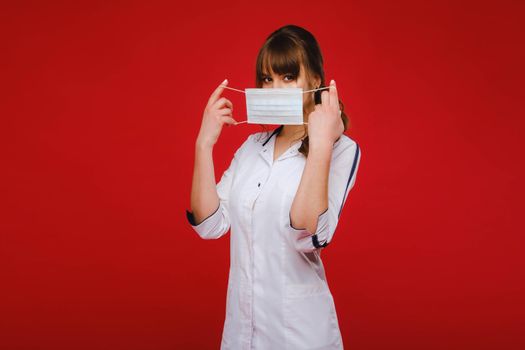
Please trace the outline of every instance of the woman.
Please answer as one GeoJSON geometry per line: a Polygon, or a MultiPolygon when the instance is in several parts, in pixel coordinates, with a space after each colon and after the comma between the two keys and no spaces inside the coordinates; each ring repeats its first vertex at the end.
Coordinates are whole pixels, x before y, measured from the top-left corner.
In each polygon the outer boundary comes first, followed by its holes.
{"type": "MultiPolygon", "coordinates": [[[[215,184],[212,150],[220,134],[223,124],[236,125],[237,121],[232,117],[233,105],[227,98],[219,97],[228,83],[226,79],[212,94],[205,109],[200,130],[196,142],[195,164],[191,196],[191,211],[187,211],[187,217],[194,230],[204,239],[217,239],[231,229],[230,266],[226,306],[226,314],[220,349],[343,349],[333,297],[328,287],[320,252],[331,242],[340,214],[349,192],[355,182],[360,156],[358,144],[343,133],[347,128],[348,120],[338,99],[335,81],[331,82],[329,90],[303,94],[304,125],[282,125],[272,131],[250,134],[235,154],[228,169],[224,172],[219,183],[215,184]]],[[[301,88],[305,91],[325,86],[322,56],[317,42],[311,33],[300,27],[289,25],[279,29],[269,36],[259,53],[256,66],[256,86],[264,88],[301,88]]]]}

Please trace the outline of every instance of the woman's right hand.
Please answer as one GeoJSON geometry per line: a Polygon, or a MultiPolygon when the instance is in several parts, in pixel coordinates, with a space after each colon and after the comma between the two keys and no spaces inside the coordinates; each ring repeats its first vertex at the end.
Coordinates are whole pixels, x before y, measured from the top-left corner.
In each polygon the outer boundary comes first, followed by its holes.
{"type": "Polygon", "coordinates": [[[232,116],[233,106],[231,102],[224,97],[220,97],[226,85],[228,84],[228,80],[226,79],[219,85],[211,95],[204,111],[201,126],[197,140],[197,144],[210,147],[213,147],[217,141],[224,124],[235,124],[236,122],[232,116]]]}

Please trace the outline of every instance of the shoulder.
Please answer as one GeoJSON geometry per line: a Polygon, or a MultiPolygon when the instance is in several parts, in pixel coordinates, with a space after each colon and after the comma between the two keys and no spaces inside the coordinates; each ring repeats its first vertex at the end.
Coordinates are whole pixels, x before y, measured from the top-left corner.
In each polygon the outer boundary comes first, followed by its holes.
{"type": "Polygon", "coordinates": [[[344,134],[342,134],[340,138],[334,143],[333,153],[334,157],[336,157],[343,154],[355,153],[360,151],[360,147],[358,143],[356,141],[350,137],[344,134]]]}
{"type": "Polygon", "coordinates": [[[267,141],[272,134],[272,130],[268,131],[264,131],[258,132],[253,133],[248,136],[248,139],[250,139],[252,143],[262,145],[267,141]]]}
{"type": "Polygon", "coordinates": [[[255,149],[258,147],[259,148],[264,144],[271,134],[271,132],[267,132],[263,131],[262,132],[258,132],[252,133],[246,136],[245,139],[240,147],[238,148],[236,153],[245,153],[255,149]]]}
{"type": "Polygon", "coordinates": [[[267,140],[268,140],[272,133],[272,131],[260,131],[262,132],[257,132],[249,134],[246,138],[243,144],[243,146],[260,146],[264,145],[267,140]]]}
{"type": "Polygon", "coordinates": [[[332,165],[337,167],[339,165],[343,167],[346,167],[354,163],[359,162],[361,155],[361,151],[360,146],[355,140],[348,136],[344,134],[342,134],[338,141],[335,142],[332,154],[332,165]]]}

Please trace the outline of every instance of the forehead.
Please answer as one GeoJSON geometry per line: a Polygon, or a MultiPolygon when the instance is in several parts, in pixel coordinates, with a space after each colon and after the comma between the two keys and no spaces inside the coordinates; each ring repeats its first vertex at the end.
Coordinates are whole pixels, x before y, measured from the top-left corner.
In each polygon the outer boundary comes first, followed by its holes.
{"type": "MultiPolygon", "coordinates": [[[[269,67],[263,67],[262,70],[262,74],[272,76],[278,76],[286,74],[292,73],[291,71],[289,72],[284,72],[281,74],[277,73],[273,71],[271,66],[267,66],[269,67]]],[[[299,75],[302,76],[304,75],[304,67],[302,63],[300,63],[299,66],[299,75]]]]}

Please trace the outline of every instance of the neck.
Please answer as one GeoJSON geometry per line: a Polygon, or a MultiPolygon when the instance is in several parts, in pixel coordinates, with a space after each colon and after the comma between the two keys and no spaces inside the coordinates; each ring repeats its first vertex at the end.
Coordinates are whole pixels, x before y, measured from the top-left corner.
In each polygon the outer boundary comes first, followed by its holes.
{"type": "Polygon", "coordinates": [[[278,136],[281,138],[288,140],[297,138],[301,136],[304,132],[305,126],[301,125],[284,125],[282,129],[279,133],[278,136]]]}

